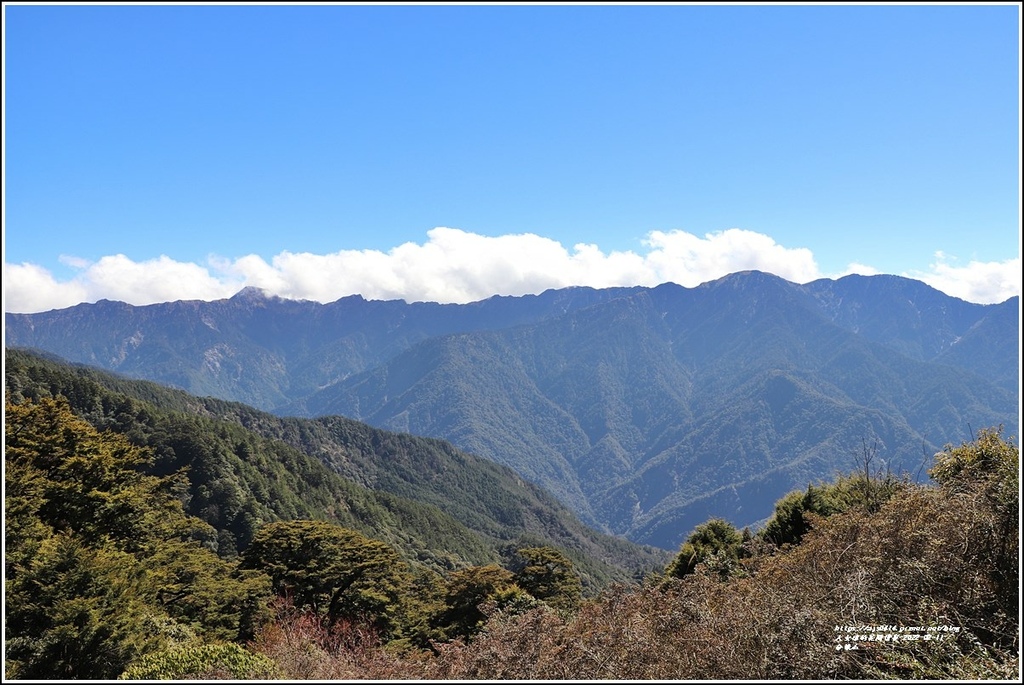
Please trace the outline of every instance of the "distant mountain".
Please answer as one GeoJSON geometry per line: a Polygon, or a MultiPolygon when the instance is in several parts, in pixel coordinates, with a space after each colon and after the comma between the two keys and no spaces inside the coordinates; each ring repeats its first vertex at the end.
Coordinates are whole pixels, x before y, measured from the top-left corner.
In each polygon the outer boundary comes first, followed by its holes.
{"type": "Polygon", "coordinates": [[[823,313],[834,322],[868,340],[881,343],[913,359],[921,361],[936,361],[976,372],[998,385],[1014,392],[1019,389],[1019,297],[1012,298],[1000,304],[984,307],[947,296],[918,281],[894,276],[867,276],[851,275],[836,281],[823,279],[804,286],[823,304],[823,313]]]}
{"type": "Polygon", "coordinates": [[[539,321],[577,308],[612,299],[632,290],[575,288],[516,298],[499,296],[465,305],[366,300],[356,294],[329,304],[282,299],[249,286],[231,298],[217,301],[179,301],[138,307],[106,300],[37,314],[5,314],[5,344],[51,351],[64,359],[178,387],[194,393],[239,401],[268,411],[303,398],[326,385],[379,364],[423,340],[448,333],[485,330],[539,321]]]}
{"type": "Polygon", "coordinates": [[[511,469],[459,451],[443,441],[396,434],[340,417],[317,419],[279,418],[239,403],[197,397],[147,381],[128,380],[93,368],[74,366],[19,350],[8,350],[5,356],[5,391],[9,401],[60,395],[68,399],[74,411],[100,429],[111,430],[153,450],[157,458],[151,470],[161,475],[187,469],[187,509],[217,529],[220,538],[208,542],[222,555],[233,555],[247,546],[255,530],[264,522],[297,518],[326,519],[388,542],[412,559],[444,569],[469,564],[500,563],[502,554],[517,546],[554,545],[573,558],[589,591],[613,581],[627,582],[667,564],[669,554],[590,530],[548,493],[518,477],[511,469]]]}
{"type": "Polygon", "coordinates": [[[249,288],[230,300],[131,307],[107,302],[33,315],[7,315],[7,343],[42,348],[72,359],[293,415],[344,415],[392,430],[444,438],[466,450],[505,464],[556,494],[589,523],[604,530],[671,549],[697,524],[713,514],[742,526],[768,517],[774,502],[788,490],[853,469],[862,451],[877,450],[878,462],[913,471],[946,443],[968,439],[972,429],[1002,424],[1016,436],[1019,416],[1019,298],[988,306],[963,302],[910,279],[888,276],[856,276],[797,285],[762,272],[742,272],[689,289],[669,283],[655,288],[566,289],[520,298],[493,298],[468,305],[409,304],[346,298],[327,305],[270,298],[249,288]]]}

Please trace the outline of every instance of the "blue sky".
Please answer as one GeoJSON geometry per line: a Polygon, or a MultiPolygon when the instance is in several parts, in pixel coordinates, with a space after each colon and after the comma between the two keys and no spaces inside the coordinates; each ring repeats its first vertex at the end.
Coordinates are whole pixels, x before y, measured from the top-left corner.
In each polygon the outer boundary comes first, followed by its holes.
{"type": "Polygon", "coordinates": [[[141,304],[174,299],[218,299],[252,284],[286,296],[329,301],[357,291],[367,297],[463,301],[570,285],[651,285],[668,279],[690,286],[737,270],[759,268],[798,282],[855,272],[907,274],[972,302],[998,302],[1020,292],[1020,10],[1017,4],[912,6],[845,5],[207,6],[4,5],[4,310],[37,311],[105,298],[141,304]]]}

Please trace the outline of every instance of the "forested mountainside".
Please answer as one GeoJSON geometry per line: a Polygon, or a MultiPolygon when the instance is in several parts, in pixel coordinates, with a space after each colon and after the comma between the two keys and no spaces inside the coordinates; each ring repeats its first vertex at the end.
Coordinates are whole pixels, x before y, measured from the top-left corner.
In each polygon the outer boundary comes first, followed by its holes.
{"type": "Polygon", "coordinates": [[[1019,298],[988,306],[966,303],[913,280],[890,276],[854,276],[799,285],[759,272],[744,272],[689,289],[667,283],[656,288],[566,289],[520,298],[495,298],[467,305],[364,301],[356,296],[325,305],[267,297],[251,288],[220,302],[181,302],[141,307],[105,302],[35,315],[7,315],[8,343],[50,350],[65,357],[291,415],[345,415],[379,427],[447,439],[460,448],[502,463],[553,493],[593,527],[673,550],[692,527],[712,514],[746,526],[763,520],[783,493],[846,470],[867,450],[896,470],[915,472],[944,444],[968,438],[977,426],[1003,425],[1015,435],[1019,417],[1019,298]]]}
{"type": "Polygon", "coordinates": [[[329,521],[391,544],[407,558],[438,568],[457,568],[472,564],[495,563],[517,546],[552,545],[562,549],[576,564],[588,593],[615,580],[629,580],[663,564],[667,553],[601,534],[586,527],[560,503],[507,468],[457,450],[442,441],[395,434],[343,419],[282,419],[238,403],[198,397],[150,382],[134,380],[18,350],[6,351],[5,386],[7,400],[15,403],[46,397],[65,397],[72,411],[99,430],[110,430],[126,437],[132,444],[152,450],[155,459],[146,472],[159,477],[184,471],[186,480],[178,486],[186,512],[205,521],[214,531],[206,545],[228,559],[247,548],[259,526],[272,521],[309,518],[329,521]]]}
{"type": "MultiPolygon", "coordinates": [[[[778,502],[765,528],[753,533],[716,518],[697,526],[662,571],[586,598],[577,565],[556,547],[516,543],[495,563],[447,567],[456,555],[420,554],[434,544],[397,547],[328,520],[267,515],[242,535],[189,515],[195,481],[220,491],[200,512],[221,524],[232,496],[245,489],[215,484],[228,472],[268,490],[287,480],[296,463],[280,470],[264,443],[233,429],[239,424],[201,416],[188,425],[192,441],[176,442],[175,411],[101,387],[93,370],[72,370],[13,353],[5,409],[5,679],[327,680],[790,679],[1019,679],[1019,448],[998,429],[980,429],[975,440],[943,449],[928,466],[932,484],[918,484],[864,461],[861,470],[828,483],[791,492],[778,502]],[[189,471],[157,475],[192,450],[181,445],[209,447],[189,471]],[[256,467],[250,473],[225,456],[256,467]],[[72,401],[87,410],[77,416],[72,401]]],[[[366,499],[352,508],[351,523],[371,526],[392,510],[366,499]]],[[[336,474],[309,468],[295,481],[331,493],[336,474]]],[[[357,502],[355,486],[341,492],[327,518],[357,502]]],[[[167,391],[150,383],[130,384],[153,400],[167,391]]],[[[420,528],[388,527],[398,545],[420,528]]],[[[265,497],[294,507],[281,487],[265,497]]],[[[170,393],[171,404],[195,401],[182,393],[170,393]]]]}
{"type": "MultiPolygon", "coordinates": [[[[303,403],[308,413],[353,415],[381,427],[447,438],[461,447],[508,465],[549,489],[591,522],[619,535],[671,549],[679,545],[683,534],[710,516],[721,516],[742,526],[766,519],[780,494],[848,470],[867,449],[894,469],[920,473],[923,463],[945,444],[969,437],[972,426],[1002,425],[1015,434],[1019,407],[1017,394],[968,369],[920,359],[923,334],[901,337],[901,347],[892,343],[892,324],[904,320],[903,312],[885,322],[882,312],[855,310],[843,315],[867,334],[855,334],[806,304],[813,297],[776,278],[711,283],[705,296],[684,306],[682,289],[672,285],[637,293],[535,324],[501,330],[449,335],[422,342],[386,363],[321,390],[303,403]]],[[[1018,367],[1009,361],[1005,341],[1017,338],[1008,304],[993,309],[962,336],[962,341],[1001,320],[1000,337],[989,331],[988,342],[1001,351],[1002,369],[1018,367]]]]}

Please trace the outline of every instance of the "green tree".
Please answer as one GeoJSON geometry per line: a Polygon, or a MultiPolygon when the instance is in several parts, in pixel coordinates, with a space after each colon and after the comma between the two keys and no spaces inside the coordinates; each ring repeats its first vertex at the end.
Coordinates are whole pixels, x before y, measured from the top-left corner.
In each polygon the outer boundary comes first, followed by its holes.
{"type": "Polygon", "coordinates": [[[935,457],[935,463],[928,473],[945,491],[955,493],[981,493],[1000,514],[1016,512],[1019,501],[1019,448],[1010,441],[1002,438],[1002,428],[982,429],[974,441],[956,447],[949,445],[935,457]]]}
{"type": "Polygon", "coordinates": [[[451,573],[447,579],[444,600],[445,608],[433,623],[449,639],[458,638],[469,639],[481,630],[487,619],[484,609],[487,605],[500,609],[529,599],[528,594],[514,582],[514,573],[494,564],[482,566],[474,566],[451,573]]]}
{"type": "Polygon", "coordinates": [[[518,550],[513,579],[516,584],[535,598],[543,601],[558,609],[568,609],[578,606],[582,593],[582,583],[571,561],[557,549],[549,546],[523,548],[518,550]]]}
{"type": "Polygon", "coordinates": [[[160,611],[149,601],[143,569],[132,555],[113,549],[93,549],[68,533],[59,533],[44,540],[28,563],[18,568],[16,575],[5,584],[6,676],[15,679],[110,679],[116,677],[136,658],[159,647],[163,642],[153,619],[160,611]]]}
{"type": "Polygon", "coordinates": [[[860,479],[856,476],[841,479],[834,483],[819,486],[809,485],[806,491],[794,491],[787,494],[775,504],[774,514],[761,532],[761,539],[779,546],[786,544],[798,544],[804,535],[810,530],[814,516],[827,517],[848,510],[860,496],[860,479]]]}
{"type": "Polygon", "coordinates": [[[409,645],[422,649],[430,648],[433,641],[444,639],[444,635],[435,623],[435,618],[445,610],[444,600],[446,588],[444,578],[437,572],[428,566],[416,565],[411,568],[411,583],[408,590],[404,624],[402,637],[392,642],[392,646],[399,649],[409,645]]]}
{"type": "Polygon", "coordinates": [[[682,545],[678,554],[666,569],[666,574],[673,577],[681,577],[693,573],[699,564],[715,558],[723,562],[724,568],[729,569],[731,562],[737,561],[741,552],[744,536],[731,524],[723,519],[714,518],[698,526],[682,545]]]}
{"type": "Polygon", "coordinates": [[[152,602],[144,566],[136,554],[149,538],[146,524],[157,480],[144,477],[134,469],[145,461],[145,455],[114,437],[101,435],[74,415],[64,399],[42,399],[39,403],[5,404],[5,638],[7,645],[6,675],[19,678],[113,678],[135,657],[160,645],[160,637],[148,617],[162,613],[152,602]]]}
{"type": "Polygon", "coordinates": [[[246,637],[265,616],[270,580],[258,573],[241,573],[202,545],[214,535],[210,526],[184,513],[181,502],[171,493],[181,478],[147,476],[139,470],[148,463],[148,452],[128,444],[122,436],[99,432],[73,414],[64,398],[44,398],[36,402],[5,405],[5,485],[11,494],[5,498],[5,637],[8,645],[6,671],[8,677],[109,679],[118,676],[131,661],[173,641],[172,634],[186,632],[204,639],[246,637]]]}
{"type": "Polygon", "coordinates": [[[906,483],[890,474],[871,476],[869,471],[842,476],[831,483],[819,485],[809,485],[805,491],[796,490],[787,494],[776,503],[773,515],[760,534],[761,539],[778,546],[798,544],[812,526],[814,517],[826,518],[858,507],[865,511],[874,512],[902,488],[906,487],[906,483]]]}
{"type": "Polygon", "coordinates": [[[394,550],[382,542],[367,538],[356,532],[323,521],[295,520],[267,524],[258,530],[243,557],[243,568],[261,570],[270,576],[278,594],[290,598],[297,607],[308,606],[327,617],[332,627],[340,618],[370,622],[388,638],[401,627],[411,577],[407,565],[394,550]]]}
{"type": "Polygon", "coordinates": [[[34,515],[56,532],[73,532],[87,542],[111,541],[127,551],[137,550],[151,538],[152,526],[158,523],[164,506],[175,508],[174,499],[166,495],[161,502],[160,492],[165,483],[162,479],[141,474],[139,468],[148,463],[149,455],[119,435],[110,433],[101,434],[73,414],[66,400],[60,398],[19,405],[7,403],[5,422],[5,461],[17,469],[21,482],[18,487],[30,487],[38,499],[34,515]]]}
{"type": "Polygon", "coordinates": [[[45,474],[30,464],[23,461],[5,460],[4,484],[5,514],[4,518],[5,538],[4,558],[5,566],[5,578],[10,579],[16,575],[18,567],[26,563],[37,551],[42,541],[53,534],[53,530],[40,519],[39,510],[46,484],[45,474]]]}
{"type": "Polygon", "coordinates": [[[146,560],[149,587],[155,588],[155,600],[166,613],[180,622],[193,628],[205,638],[231,641],[252,639],[259,625],[271,619],[268,601],[272,595],[271,579],[261,571],[239,569],[236,563],[222,559],[208,549],[181,540],[169,539],[146,560]]]}

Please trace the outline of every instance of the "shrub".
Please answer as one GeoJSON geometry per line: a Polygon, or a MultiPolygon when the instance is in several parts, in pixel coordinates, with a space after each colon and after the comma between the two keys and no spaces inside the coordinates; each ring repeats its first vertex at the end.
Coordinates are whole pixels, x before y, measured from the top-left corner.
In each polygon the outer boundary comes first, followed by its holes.
{"type": "Polygon", "coordinates": [[[195,646],[181,647],[148,655],[140,659],[118,677],[122,680],[162,680],[217,679],[245,680],[250,679],[270,679],[279,675],[275,663],[265,655],[248,651],[236,644],[204,644],[195,646]]]}

